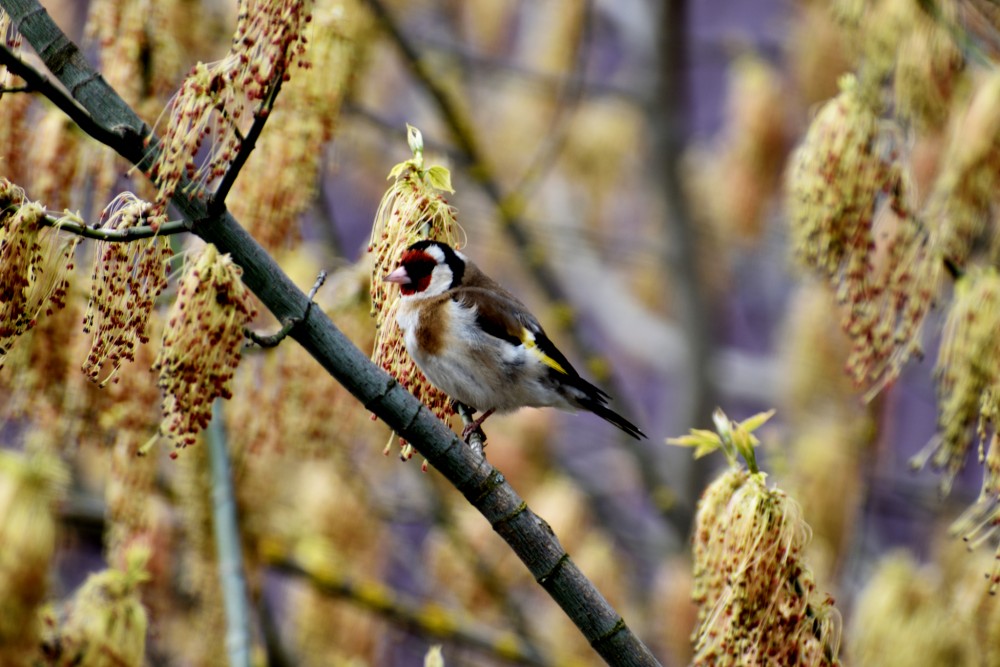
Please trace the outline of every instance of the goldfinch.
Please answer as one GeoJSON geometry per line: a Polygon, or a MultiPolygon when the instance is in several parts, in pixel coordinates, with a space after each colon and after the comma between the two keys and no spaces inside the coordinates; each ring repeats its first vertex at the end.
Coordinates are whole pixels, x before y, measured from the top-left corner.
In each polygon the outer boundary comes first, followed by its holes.
{"type": "Polygon", "coordinates": [[[430,382],[455,400],[482,414],[462,432],[465,438],[494,413],[507,413],[523,407],[556,407],[567,411],[589,410],[638,440],[646,435],[637,427],[606,406],[609,395],[582,378],[550,340],[524,304],[481,271],[462,254],[443,243],[424,240],[404,250],[398,267],[383,279],[400,285],[401,295],[396,317],[407,351],[430,382]]]}

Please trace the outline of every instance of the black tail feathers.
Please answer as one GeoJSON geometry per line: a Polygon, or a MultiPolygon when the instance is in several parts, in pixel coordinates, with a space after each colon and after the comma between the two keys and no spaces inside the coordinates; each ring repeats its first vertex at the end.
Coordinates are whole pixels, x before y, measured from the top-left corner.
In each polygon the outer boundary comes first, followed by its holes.
{"type": "Polygon", "coordinates": [[[642,439],[647,437],[643,431],[620,415],[601,403],[594,400],[585,400],[579,402],[581,407],[597,415],[615,426],[637,440],[642,439]]]}
{"type": "Polygon", "coordinates": [[[647,438],[646,434],[638,427],[630,422],[607,406],[610,396],[598,387],[592,384],[575,373],[569,375],[553,372],[552,375],[555,380],[561,394],[572,404],[581,409],[590,411],[623,431],[637,440],[647,438]]]}

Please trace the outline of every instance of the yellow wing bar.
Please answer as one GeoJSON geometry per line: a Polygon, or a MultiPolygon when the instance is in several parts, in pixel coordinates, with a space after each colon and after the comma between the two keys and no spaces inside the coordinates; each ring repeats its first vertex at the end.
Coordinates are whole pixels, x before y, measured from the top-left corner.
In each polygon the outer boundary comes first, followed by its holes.
{"type": "Polygon", "coordinates": [[[532,352],[541,362],[560,373],[564,374],[568,374],[561,364],[541,350],[537,345],[534,334],[526,328],[522,328],[521,335],[521,340],[526,349],[532,352]]]}

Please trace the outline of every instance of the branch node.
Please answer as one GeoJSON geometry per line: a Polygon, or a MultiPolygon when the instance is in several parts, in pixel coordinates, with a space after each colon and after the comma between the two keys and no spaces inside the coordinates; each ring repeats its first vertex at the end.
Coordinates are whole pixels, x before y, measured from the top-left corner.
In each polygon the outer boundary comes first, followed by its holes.
{"type": "MultiPolygon", "coordinates": [[[[558,574],[561,569],[570,561],[570,556],[565,551],[549,571],[537,577],[536,582],[544,588],[547,588],[547,584],[551,582],[558,574]]],[[[594,640],[592,644],[603,641],[612,633],[608,633],[594,640]]],[[[620,616],[618,621],[621,621],[620,616]]]]}
{"type": "Polygon", "coordinates": [[[524,512],[528,510],[528,504],[523,500],[515,509],[491,523],[491,527],[496,531],[498,531],[499,527],[512,521],[524,512]]]}
{"type": "Polygon", "coordinates": [[[607,632],[591,641],[591,646],[596,649],[600,645],[609,642],[614,636],[628,628],[623,618],[619,617],[613,627],[607,632]]]}
{"type": "Polygon", "coordinates": [[[274,348],[290,335],[296,326],[307,320],[314,303],[313,299],[320,288],[324,283],[328,275],[325,270],[321,270],[317,276],[317,278],[308,295],[308,302],[301,316],[293,317],[282,320],[282,326],[275,334],[267,335],[261,335],[249,329],[244,329],[244,335],[249,341],[248,347],[254,345],[263,348],[274,348]]]}
{"type": "Polygon", "coordinates": [[[71,95],[74,99],[77,99],[78,90],[101,77],[100,72],[94,71],[80,81],[74,84],[70,91],[71,95]]]}
{"type": "Polygon", "coordinates": [[[20,18],[15,28],[18,33],[21,33],[21,27],[24,21],[32,17],[37,14],[46,13],[48,12],[43,6],[39,5],[24,13],[20,18]]]}
{"type": "MultiPolygon", "coordinates": [[[[485,497],[494,491],[496,488],[506,484],[506,479],[500,471],[494,468],[483,482],[479,486],[478,493],[475,498],[470,499],[478,507],[485,497]]],[[[523,509],[515,510],[512,514],[518,513],[524,509],[528,509],[526,505],[523,509]]],[[[500,519],[498,523],[502,522],[505,519],[500,519]]],[[[506,519],[514,517],[511,516],[506,519]]]]}
{"type": "Polygon", "coordinates": [[[303,319],[298,317],[294,317],[283,320],[283,325],[276,333],[268,335],[261,335],[248,328],[244,328],[244,335],[249,341],[246,347],[256,346],[267,349],[277,347],[303,319]]]}

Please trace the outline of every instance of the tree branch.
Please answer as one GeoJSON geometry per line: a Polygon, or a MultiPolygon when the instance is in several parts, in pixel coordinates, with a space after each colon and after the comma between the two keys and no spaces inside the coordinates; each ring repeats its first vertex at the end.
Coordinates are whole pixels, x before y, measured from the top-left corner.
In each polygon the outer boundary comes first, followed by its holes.
{"type": "Polygon", "coordinates": [[[264,348],[273,348],[280,344],[302,320],[308,317],[309,312],[314,303],[313,298],[327,278],[327,271],[321,270],[318,275],[316,280],[307,297],[309,302],[304,313],[300,316],[285,321],[279,331],[271,335],[260,335],[248,328],[244,330],[245,337],[258,346],[264,348]]]}
{"type": "Polygon", "coordinates": [[[219,183],[208,204],[208,215],[214,217],[218,215],[225,209],[225,201],[239,174],[256,145],[257,141],[263,130],[279,94],[286,72],[284,64],[278,66],[267,95],[261,102],[255,114],[253,123],[245,136],[241,137],[239,150],[219,183]]]}
{"type": "MultiPolygon", "coordinates": [[[[463,444],[451,429],[350,342],[321,309],[311,309],[308,316],[289,334],[366,407],[410,443],[477,508],[526,565],[531,573],[578,627],[584,636],[609,665],[650,666],[659,664],[646,646],[635,636],[625,622],[571,560],[548,525],[534,513],[490,463],[463,444]]],[[[110,146],[139,167],[150,164],[157,154],[157,141],[150,141],[150,150],[143,150],[141,119],[92,68],[36,0],[0,0],[23,37],[35,48],[46,65],[102,128],[119,127],[128,129],[110,146]]],[[[205,200],[187,194],[186,182],[179,185],[172,202],[191,224],[193,232],[225,253],[244,269],[243,280],[281,322],[305,311],[309,301],[272,258],[227,211],[209,218],[205,200]]]]}
{"type": "Polygon", "coordinates": [[[221,401],[217,399],[213,405],[213,415],[206,432],[205,443],[208,448],[211,473],[213,527],[218,557],[219,578],[223,596],[227,628],[225,643],[230,667],[250,667],[251,636],[248,597],[244,574],[242,550],[226,433],[223,424],[223,413],[221,401]]]}
{"type": "Polygon", "coordinates": [[[185,220],[171,221],[163,224],[156,228],[146,225],[116,230],[108,230],[72,221],[64,220],[50,214],[43,217],[42,224],[86,238],[109,242],[127,242],[159,236],[167,236],[191,231],[189,227],[189,222],[185,220]]]}
{"type": "Polygon", "coordinates": [[[26,82],[25,89],[40,93],[67,115],[81,129],[93,138],[106,145],[112,146],[121,139],[120,135],[100,125],[83,106],[65,92],[63,88],[52,83],[46,76],[24,61],[4,45],[0,43],[0,64],[26,82]]]}

